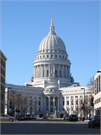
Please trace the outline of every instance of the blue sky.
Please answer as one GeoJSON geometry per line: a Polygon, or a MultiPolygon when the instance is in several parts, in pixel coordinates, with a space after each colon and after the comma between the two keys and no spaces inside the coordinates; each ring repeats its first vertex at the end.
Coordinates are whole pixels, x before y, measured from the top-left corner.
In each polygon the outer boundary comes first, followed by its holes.
{"type": "Polygon", "coordinates": [[[100,2],[96,0],[97,1],[39,1],[1,1],[1,41],[0,48],[7,58],[6,67],[6,79],[7,83],[19,85],[24,85],[25,82],[29,82],[31,77],[34,71],[33,63],[36,58],[37,51],[40,43],[43,38],[48,35],[49,29],[51,22],[51,18],[55,19],[53,22],[55,26],[55,31],[58,36],[64,41],[68,55],[68,59],[70,60],[71,64],[71,68],[70,70],[75,81],[80,83],[80,85],[86,85],[88,82],[90,77],[94,76],[101,67],[101,47],[100,36],[101,38],[100,29],[100,2]]]}

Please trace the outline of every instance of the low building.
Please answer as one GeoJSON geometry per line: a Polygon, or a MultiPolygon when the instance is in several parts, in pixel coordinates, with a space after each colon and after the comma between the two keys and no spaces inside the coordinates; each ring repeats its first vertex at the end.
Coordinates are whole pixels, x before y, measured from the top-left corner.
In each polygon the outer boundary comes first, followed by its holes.
{"type": "Polygon", "coordinates": [[[94,77],[95,93],[94,100],[94,110],[96,115],[100,115],[101,113],[101,68],[94,77]]]}
{"type": "Polygon", "coordinates": [[[1,110],[0,108],[1,112],[0,113],[4,113],[5,101],[5,80],[6,66],[6,62],[7,58],[6,57],[0,49],[0,93],[1,99],[0,97],[0,102],[1,110]]]}

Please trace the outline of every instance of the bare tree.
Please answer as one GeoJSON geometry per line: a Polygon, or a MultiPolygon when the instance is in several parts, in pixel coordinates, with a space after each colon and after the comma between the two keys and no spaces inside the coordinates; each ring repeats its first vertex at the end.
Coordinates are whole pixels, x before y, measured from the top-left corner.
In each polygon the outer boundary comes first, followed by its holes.
{"type": "Polygon", "coordinates": [[[88,89],[91,94],[94,94],[94,75],[92,78],[91,76],[87,85],[88,89]]]}

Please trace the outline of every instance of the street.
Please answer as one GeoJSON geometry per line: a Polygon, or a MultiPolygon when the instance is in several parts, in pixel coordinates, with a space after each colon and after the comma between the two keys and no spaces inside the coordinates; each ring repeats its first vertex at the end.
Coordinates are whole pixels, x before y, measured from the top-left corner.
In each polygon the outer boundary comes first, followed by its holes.
{"type": "Polygon", "coordinates": [[[40,119],[42,120],[32,120],[22,121],[6,122],[2,122],[1,125],[1,134],[100,134],[100,128],[98,127],[92,128],[88,128],[87,122],[72,122],[61,120],[56,120],[50,119],[44,120],[40,119]]]}

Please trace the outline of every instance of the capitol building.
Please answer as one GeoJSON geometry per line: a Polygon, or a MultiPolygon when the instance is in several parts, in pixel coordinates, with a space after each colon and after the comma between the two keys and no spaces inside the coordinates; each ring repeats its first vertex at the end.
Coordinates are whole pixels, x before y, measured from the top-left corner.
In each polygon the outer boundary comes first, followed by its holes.
{"type": "MultiPolygon", "coordinates": [[[[15,101],[12,101],[12,104],[15,104],[13,110],[16,116],[17,109],[18,110],[20,110],[20,113],[28,113],[32,114],[33,113],[51,116],[56,117],[58,118],[63,117],[64,114],[75,114],[79,116],[79,117],[83,117],[84,116],[84,112],[81,108],[83,103],[85,102],[86,107],[87,111],[85,115],[88,117],[88,112],[90,105],[90,99],[93,94],[95,94],[90,91],[90,87],[86,86],[80,86],[78,82],[74,82],[74,80],[70,73],[70,69],[71,63],[69,59],[68,60],[68,55],[66,51],[66,47],[62,39],[56,35],[55,28],[53,24],[53,19],[51,19],[51,23],[50,30],[48,34],[41,42],[39,46],[35,61],[33,63],[34,67],[34,71],[33,75],[30,80],[30,82],[26,82],[23,86],[10,84],[6,84],[6,89],[5,89],[7,93],[6,98],[6,102],[10,103],[9,102],[10,98],[10,92],[12,89],[13,93],[13,94],[18,93],[18,102],[16,105],[15,101]],[[23,106],[20,105],[20,98],[19,96],[20,96],[22,97],[21,102],[23,99],[23,106]]],[[[11,108],[7,107],[6,108],[6,112],[11,111],[11,108]]],[[[16,95],[14,98],[16,99],[16,95]]]]}

